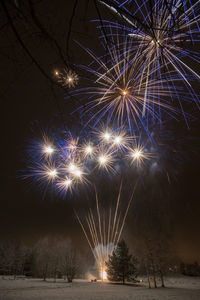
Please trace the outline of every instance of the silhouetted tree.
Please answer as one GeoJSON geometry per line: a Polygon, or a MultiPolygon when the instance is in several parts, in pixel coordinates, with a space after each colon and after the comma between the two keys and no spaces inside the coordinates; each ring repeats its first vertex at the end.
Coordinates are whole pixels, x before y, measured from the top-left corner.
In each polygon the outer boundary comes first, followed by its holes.
{"type": "Polygon", "coordinates": [[[180,270],[181,274],[189,276],[200,276],[200,264],[199,266],[198,262],[194,262],[193,264],[187,264],[181,263],[180,266],[180,270]]]}
{"type": "Polygon", "coordinates": [[[6,275],[13,275],[15,280],[17,275],[22,275],[24,272],[24,266],[27,254],[27,248],[19,241],[17,241],[13,240],[15,241],[10,241],[2,242],[0,246],[0,270],[1,274],[6,275]]]}
{"type": "Polygon", "coordinates": [[[122,281],[124,285],[126,279],[127,281],[133,280],[136,276],[136,260],[133,256],[133,255],[129,254],[129,250],[124,240],[123,240],[118,243],[118,244],[116,248],[113,252],[109,257],[109,259],[106,263],[108,279],[112,281],[122,281]]]}
{"type": "Polygon", "coordinates": [[[64,240],[60,246],[62,248],[60,249],[61,255],[61,268],[63,275],[67,278],[68,282],[72,282],[73,280],[77,274],[80,268],[81,263],[80,258],[80,256],[77,251],[72,245],[70,240],[64,240]]]}
{"type": "Polygon", "coordinates": [[[35,262],[36,266],[37,274],[42,277],[45,282],[46,280],[46,279],[50,274],[51,255],[51,247],[52,245],[51,241],[49,237],[45,237],[37,242],[35,249],[35,262]]]}

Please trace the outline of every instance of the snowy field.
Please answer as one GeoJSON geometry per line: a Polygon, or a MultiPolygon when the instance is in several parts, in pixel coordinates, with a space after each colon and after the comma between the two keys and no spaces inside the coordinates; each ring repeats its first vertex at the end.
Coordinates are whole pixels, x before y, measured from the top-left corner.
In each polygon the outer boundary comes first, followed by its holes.
{"type": "Polygon", "coordinates": [[[142,284],[132,285],[127,285],[123,286],[118,284],[100,283],[102,282],[92,283],[86,280],[76,280],[71,284],[59,280],[56,284],[50,279],[46,282],[44,282],[40,279],[19,279],[13,280],[12,278],[0,279],[0,300],[27,300],[31,299],[46,300],[77,300],[81,299],[90,300],[116,300],[121,299],[148,300],[168,300],[166,299],[174,300],[178,299],[183,300],[200,300],[200,278],[190,277],[171,277],[166,279],[166,288],[148,289],[146,280],[146,278],[142,284]]]}

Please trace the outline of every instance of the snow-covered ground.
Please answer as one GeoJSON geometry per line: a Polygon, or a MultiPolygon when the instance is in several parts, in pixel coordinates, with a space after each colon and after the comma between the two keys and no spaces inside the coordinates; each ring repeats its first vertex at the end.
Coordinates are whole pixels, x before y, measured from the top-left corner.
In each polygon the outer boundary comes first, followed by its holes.
{"type": "Polygon", "coordinates": [[[98,283],[92,283],[86,280],[76,280],[71,284],[69,284],[60,279],[56,284],[50,279],[46,282],[44,282],[40,279],[19,279],[14,280],[10,278],[0,279],[0,300],[27,300],[31,299],[46,300],[77,300],[81,299],[90,300],[124,300],[128,299],[141,300],[184,300],[200,300],[200,278],[179,276],[181,277],[168,277],[166,280],[166,288],[148,289],[146,279],[145,279],[143,283],[135,285],[125,285],[113,284],[97,282],[98,283]]]}

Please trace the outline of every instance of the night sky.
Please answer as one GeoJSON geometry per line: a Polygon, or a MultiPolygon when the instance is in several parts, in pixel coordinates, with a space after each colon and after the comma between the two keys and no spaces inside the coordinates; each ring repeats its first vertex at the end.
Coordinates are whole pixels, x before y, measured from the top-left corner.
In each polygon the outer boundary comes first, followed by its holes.
{"type": "MultiPolygon", "coordinates": [[[[46,234],[56,234],[70,237],[82,249],[87,249],[87,244],[77,221],[73,213],[74,208],[87,208],[92,202],[94,195],[93,190],[87,190],[83,193],[68,196],[64,199],[46,193],[45,197],[40,189],[25,182],[19,178],[19,171],[26,168],[24,158],[27,145],[34,134],[32,129],[37,128],[38,124],[42,128],[61,127],[64,119],[68,126],[75,126],[77,121],[70,116],[77,103],[65,99],[66,91],[52,83],[54,79],[53,72],[56,68],[61,68],[65,65],[53,41],[36,27],[32,19],[31,6],[25,1],[19,2],[19,8],[14,7],[13,1],[7,1],[7,9],[23,42],[42,68],[52,81],[45,77],[24,50],[12,29],[4,8],[1,5],[1,32],[0,39],[1,87],[0,91],[1,103],[1,144],[2,154],[0,212],[0,232],[1,238],[21,239],[26,243],[30,245],[46,234]]],[[[123,236],[133,250],[148,224],[158,227],[165,233],[170,235],[179,257],[185,261],[200,261],[200,241],[199,237],[200,227],[200,199],[199,195],[200,167],[200,136],[199,125],[200,113],[195,105],[194,109],[197,119],[189,124],[191,129],[187,129],[184,122],[177,122],[177,137],[186,141],[181,146],[185,152],[185,160],[177,167],[173,159],[170,168],[173,174],[175,168],[179,169],[178,173],[169,185],[165,177],[161,182],[145,179],[138,189],[132,206],[129,213],[123,236]],[[191,140],[185,137],[191,136],[191,140]]],[[[98,34],[95,24],[89,21],[99,18],[99,13],[106,19],[114,20],[114,16],[99,4],[97,9],[94,1],[83,0],[79,1],[30,1],[37,15],[44,27],[57,42],[64,55],[65,59],[74,63],[87,63],[88,55],[75,43],[75,39],[100,54],[98,34]]],[[[116,197],[120,179],[105,181],[101,178],[97,188],[105,203],[116,197]]],[[[127,201],[131,185],[127,185],[123,192],[123,201],[127,201]]],[[[195,70],[200,72],[199,64],[195,70]]],[[[128,175],[130,183],[132,178],[128,175]]],[[[200,86],[194,86],[198,90],[200,86]]]]}

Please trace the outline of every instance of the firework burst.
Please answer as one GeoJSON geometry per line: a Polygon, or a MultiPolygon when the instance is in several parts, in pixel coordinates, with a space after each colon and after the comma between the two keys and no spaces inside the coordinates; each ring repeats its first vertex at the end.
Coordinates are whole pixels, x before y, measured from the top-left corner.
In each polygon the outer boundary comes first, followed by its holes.
{"type": "MultiPolygon", "coordinates": [[[[171,89],[167,77],[161,80],[156,79],[154,68],[141,78],[141,70],[144,64],[139,60],[130,56],[130,48],[128,48],[121,55],[117,46],[108,49],[106,57],[95,57],[87,48],[87,52],[94,58],[94,63],[89,67],[79,66],[93,76],[92,86],[72,91],[73,96],[80,96],[85,103],[79,109],[83,116],[87,114],[88,121],[86,125],[91,122],[94,126],[106,118],[109,124],[117,123],[119,127],[129,127],[130,132],[134,133],[135,126],[147,126],[148,119],[155,119],[160,120],[162,112],[170,116],[179,112],[176,108],[171,106],[171,100],[177,98],[178,92],[171,89]],[[144,119],[144,111],[147,115],[144,119]]],[[[109,131],[106,138],[109,139],[109,131]]]]}
{"type": "Polygon", "coordinates": [[[73,71],[70,69],[64,69],[63,71],[55,70],[54,71],[54,75],[58,81],[59,82],[61,83],[64,88],[73,88],[78,84],[79,78],[77,74],[73,71]]]}
{"type": "Polygon", "coordinates": [[[109,130],[110,141],[108,138],[108,132],[101,131],[99,130],[92,133],[88,142],[85,138],[74,137],[70,132],[60,139],[56,133],[56,140],[55,140],[47,138],[47,135],[43,135],[43,141],[32,144],[29,150],[29,167],[24,178],[33,178],[33,181],[48,186],[51,184],[58,193],[65,196],[67,192],[71,192],[77,189],[78,186],[88,184],[93,174],[101,173],[102,176],[116,173],[115,164],[119,161],[126,160],[126,156],[125,152],[130,145],[132,138],[127,136],[126,131],[117,130],[109,130]]]}
{"type": "MultiPolygon", "coordinates": [[[[153,124],[149,124],[150,136],[147,136],[145,130],[138,130],[138,134],[133,137],[129,135],[125,128],[113,128],[107,124],[106,126],[101,126],[99,129],[83,132],[77,137],[69,132],[63,133],[63,130],[49,134],[49,138],[44,133],[41,141],[32,142],[25,157],[28,167],[23,173],[22,178],[27,179],[31,183],[35,183],[45,194],[48,190],[53,191],[63,198],[68,194],[78,194],[88,190],[94,184],[102,180],[113,180],[119,176],[124,176],[128,180],[131,176],[144,180],[149,177],[157,179],[167,177],[169,182],[176,178],[184,159],[188,158],[184,142],[169,125],[162,128],[158,125],[153,124]]],[[[188,147],[191,144],[189,139],[190,135],[185,128],[184,138],[189,140],[188,147]]],[[[193,153],[190,148],[188,148],[188,152],[193,153]]]]}
{"type": "MultiPolygon", "coordinates": [[[[142,64],[140,71],[141,80],[146,83],[157,78],[162,82],[167,72],[169,75],[168,80],[174,86],[174,80],[178,79],[184,83],[184,85],[188,90],[191,98],[199,105],[198,97],[195,94],[191,83],[192,79],[200,79],[200,75],[190,66],[189,62],[197,63],[200,59],[198,51],[191,50],[200,40],[199,30],[200,10],[199,0],[192,4],[191,1],[171,0],[168,1],[160,0],[153,3],[150,1],[142,2],[140,6],[137,1],[132,1],[133,6],[128,9],[119,3],[111,4],[111,1],[100,1],[115,13],[124,22],[112,22],[109,24],[105,21],[103,27],[114,31],[109,33],[113,38],[118,35],[119,30],[120,34],[128,37],[125,42],[121,41],[120,50],[123,53],[126,49],[128,44],[131,58],[136,57],[142,64]],[[191,76],[187,74],[188,72],[191,76]]],[[[181,101],[179,106],[182,108],[181,101]]]]}

